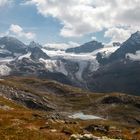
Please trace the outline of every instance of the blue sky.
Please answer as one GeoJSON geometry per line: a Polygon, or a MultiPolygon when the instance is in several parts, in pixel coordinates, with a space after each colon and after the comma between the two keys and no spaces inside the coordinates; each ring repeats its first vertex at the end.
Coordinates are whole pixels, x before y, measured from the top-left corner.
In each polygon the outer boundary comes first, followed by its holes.
{"type": "MultiPolygon", "coordinates": [[[[83,0],[40,0],[14,0],[16,1],[10,0],[0,0],[0,36],[9,35],[13,35],[25,42],[28,43],[33,40],[34,40],[42,44],[53,43],[62,43],[75,42],[81,44],[90,41],[94,38],[105,43],[116,41],[123,41],[130,36],[133,31],[140,29],[138,24],[140,21],[139,19],[135,20],[136,15],[131,14],[133,22],[130,17],[128,19],[126,16],[129,12],[129,7],[132,3],[127,4],[128,9],[124,9],[124,13],[119,13],[118,9],[123,8],[119,5],[118,5],[117,0],[112,0],[112,3],[108,0],[103,0],[101,3],[96,0],[87,0],[86,2],[83,0]],[[115,10],[114,5],[117,3],[118,7],[115,10]],[[111,14],[108,12],[114,10],[111,14]],[[118,14],[115,18],[115,14],[118,14]],[[122,17],[125,16],[125,19],[122,17]],[[103,3],[106,2],[106,4],[103,3]]],[[[137,5],[140,4],[137,0],[133,0],[133,4],[134,9],[130,8],[137,14],[139,14],[139,10],[137,11],[138,7],[140,9],[137,5]]],[[[125,0],[121,0],[125,3],[120,3],[122,4],[126,3],[125,0]]],[[[131,2],[132,0],[128,0],[131,2]]]]}
{"type": "MultiPolygon", "coordinates": [[[[102,32],[94,33],[89,34],[82,37],[75,38],[75,37],[68,38],[60,36],[59,33],[62,27],[63,26],[59,20],[51,17],[52,16],[47,17],[47,18],[38,13],[36,7],[33,5],[21,5],[21,0],[16,0],[16,3],[12,4],[12,6],[8,6],[7,8],[3,7],[0,11],[1,11],[0,18],[1,19],[0,24],[0,32],[3,33],[9,28],[11,24],[19,25],[20,26],[26,31],[34,32],[36,34],[36,38],[32,39],[42,44],[49,43],[66,43],[70,41],[73,41],[78,43],[81,44],[92,40],[92,36],[96,36],[100,42],[101,41],[107,42],[110,40],[108,39],[103,37],[103,33],[102,32]]],[[[23,38],[19,38],[22,40],[28,43],[30,40],[29,40],[23,38]]]]}

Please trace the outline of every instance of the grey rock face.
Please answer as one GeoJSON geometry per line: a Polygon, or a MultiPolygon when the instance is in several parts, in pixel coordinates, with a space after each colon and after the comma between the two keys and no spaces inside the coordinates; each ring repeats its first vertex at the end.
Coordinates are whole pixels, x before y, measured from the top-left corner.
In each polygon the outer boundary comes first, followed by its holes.
{"type": "Polygon", "coordinates": [[[45,59],[49,59],[50,57],[45,53],[41,50],[42,49],[38,47],[34,47],[31,52],[31,59],[34,59],[32,60],[37,61],[41,58],[45,59]]]}
{"type": "Polygon", "coordinates": [[[12,53],[20,53],[24,54],[26,52],[27,46],[23,43],[15,38],[11,37],[2,37],[4,38],[0,38],[0,45],[4,47],[2,48],[5,49],[11,52],[12,53]]]}

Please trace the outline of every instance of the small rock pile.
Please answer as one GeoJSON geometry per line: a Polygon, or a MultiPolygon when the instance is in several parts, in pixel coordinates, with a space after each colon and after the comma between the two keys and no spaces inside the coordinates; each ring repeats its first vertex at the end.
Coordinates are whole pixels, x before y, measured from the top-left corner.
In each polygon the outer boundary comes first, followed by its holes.
{"type": "Polygon", "coordinates": [[[82,135],[78,134],[73,134],[72,136],[71,134],[70,140],[99,140],[98,137],[94,136],[91,134],[86,134],[82,135]]]}
{"type": "Polygon", "coordinates": [[[103,136],[105,137],[97,137],[91,134],[86,134],[82,135],[78,134],[73,134],[72,136],[71,134],[70,140],[122,140],[120,139],[111,139],[107,137],[103,136]]]}
{"type": "Polygon", "coordinates": [[[0,109],[7,111],[13,110],[13,108],[3,104],[0,104],[0,109]]]}

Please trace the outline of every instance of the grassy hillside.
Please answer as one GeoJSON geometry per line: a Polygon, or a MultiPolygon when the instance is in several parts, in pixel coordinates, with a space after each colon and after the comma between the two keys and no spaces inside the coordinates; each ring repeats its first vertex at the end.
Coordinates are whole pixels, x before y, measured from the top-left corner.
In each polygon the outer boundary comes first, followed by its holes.
{"type": "Polygon", "coordinates": [[[13,77],[8,77],[0,81],[0,139],[7,140],[28,140],[32,139],[37,140],[68,140],[71,134],[77,134],[91,133],[97,136],[107,136],[111,138],[121,138],[127,140],[135,139],[138,140],[140,136],[140,98],[138,97],[117,93],[108,94],[92,93],[87,92],[80,89],[58,83],[53,81],[43,80],[33,78],[13,77]],[[78,112],[82,112],[86,114],[90,114],[99,116],[105,119],[102,120],[90,120],[70,119],[68,115],[78,112]]]}

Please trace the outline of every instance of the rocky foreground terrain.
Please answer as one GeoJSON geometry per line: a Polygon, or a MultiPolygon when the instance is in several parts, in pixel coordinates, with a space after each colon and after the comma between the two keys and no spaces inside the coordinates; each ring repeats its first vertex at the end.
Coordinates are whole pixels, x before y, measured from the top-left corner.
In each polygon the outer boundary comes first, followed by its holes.
{"type": "Polygon", "coordinates": [[[32,77],[31,78],[23,77],[6,77],[0,80],[0,139],[7,140],[32,140],[30,139],[39,140],[103,140],[110,139],[135,140],[139,140],[140,136],[140,96],[134,96],[117,93],[104,94],[100,93],[92,93],[76,88],[55,82],[54,81],[37,79],[32,77]]]}

